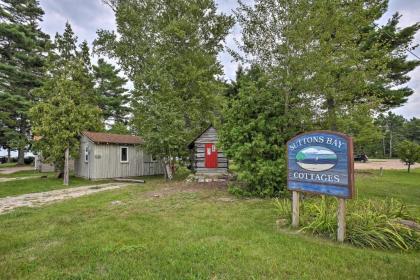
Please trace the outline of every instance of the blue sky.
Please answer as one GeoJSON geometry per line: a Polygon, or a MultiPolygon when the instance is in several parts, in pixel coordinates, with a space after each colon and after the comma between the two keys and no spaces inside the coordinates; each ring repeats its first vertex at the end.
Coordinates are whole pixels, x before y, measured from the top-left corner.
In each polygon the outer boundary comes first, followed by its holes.
{"type": "MultiPolygon", "coordinates": [[[[69,21],[80,40],[87,40],[90,44],[96,38],[96,29],[115,29],[115,24],[114,15],[110,8],[103,4],[101,0],[40,0],[40,3],[45,12],[44,20],[41,26],[43,30],[53,36],[57,32],[63,32],[65,22],[69,21]]],[[[379,22],[384,24],[389,17],[398,10],[403,15],[400,22],[402,27],[412,24],[420,20],[420,1],[416,0],[390,0],[389,6],[389,10],[379,22]]],[[[407,118],[415,117],[420,118],[420,67],[409,74],[412,78],[408,85],[416,91],[409,99],[409,102],[403,106],[393,111],[403,115],[407,118]]],[[[229,79],[233,79],[237,65],[228,53],[221,53],[219,58],[224,67],[225,76],[229,79]]],[[[237,7],[237,0],[216,0],[219,10],[230,14],[232,10],[237,7]]],[[[240,31],[238,26],[235,26],[226,40],[227,47],[235,48],[234,38],[240,38],[240,31]]],[[[415,42],[420,45],[420,33],[417,33],[415,42]]],[[[414,51],[420,57],[420,48],[414,51]]],[[[252,0],[247,0],[243,2],[249,2],[252,0]]],[[[415,59],[411,55],[410,59],[415,59]]]]}

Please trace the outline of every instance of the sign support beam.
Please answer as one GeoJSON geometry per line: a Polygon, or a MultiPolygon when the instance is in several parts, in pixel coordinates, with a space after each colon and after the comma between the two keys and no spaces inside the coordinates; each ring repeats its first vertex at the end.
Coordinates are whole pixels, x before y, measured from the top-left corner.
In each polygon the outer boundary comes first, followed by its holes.
{"type": "Polygon", "coordinates": [[[338,242],[344,242],[345,237],[346,225],[345,217],[346,213],[346,202],[344,198],[339,198],[338,201],[338,209],[337,218],[338,222],[337,239],[338,242]]]}
{"type": "Polygon", "coordinates": [[[292,227],[297,228],[299,225],[299,192],[295,191],[293,191],[292,194],[292,227]]]}

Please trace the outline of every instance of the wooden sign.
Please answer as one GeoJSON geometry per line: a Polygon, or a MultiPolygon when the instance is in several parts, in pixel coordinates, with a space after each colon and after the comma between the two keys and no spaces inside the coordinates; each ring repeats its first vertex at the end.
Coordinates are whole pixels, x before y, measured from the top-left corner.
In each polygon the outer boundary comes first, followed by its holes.
{"type": "Polygon", "coordinates": [[[340,133],[329,131],[316,131],[302,134],[290,139],[287,144],[288,152],[288,189],[305,192],[309,192],[346,198],[352,198],[354,185],[353,168],[353,148],[352,139],[346,135],[340,133]]]}
{"type": "Polygon", "coordinates": [[[354,176],[353,145],[352,138],[344,134],[331,131],[314,131],[298,135],[288,141],[287,145],[288,165],[288,189],[293,191],[293,213],[292,226],[298,226],[299,220],[299,192],[306,192],[339,197],[339,210],[338,214],[339,224],[339,233],[338,240],[344,240],[345,220],[345,203],[344,199],[352,198],[354,193],[354,176]]]}

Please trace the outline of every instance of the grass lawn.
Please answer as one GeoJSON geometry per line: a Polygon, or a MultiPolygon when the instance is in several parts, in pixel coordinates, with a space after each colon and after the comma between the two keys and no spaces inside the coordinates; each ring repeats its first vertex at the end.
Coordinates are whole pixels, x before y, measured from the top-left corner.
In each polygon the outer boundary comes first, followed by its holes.
{"type": "Polygon", "coordinates": [[[55,173],[40,173],[36,171],[30,171],[22,171],[12,174],[2,175],[1,178],[16,177],[34,177],[32,178],[9,181],[4,182],[0,182],[0,198],[7,196],[12,196],[29,193],[49,191],[51,190],[88,185],[104,183],[109,182],[109,180],[93,181],[88,180],[81,178],[71,177],[69,186],[63,186],[63,179],[57,179],[55,173]],[[47,178],[40,178],[40,176],[47,176],[47,178]]]}
{"type": "MultiPolygon", "coordinates": [[[[420,279],[420,252],[383,251],[355,248],[287,230],[278,230],[276,226],[277,215],[271,199],[239,199],[228,195],[224,189],[220,188],[175,182],[168,184],[159,179],[152,179],[143,184],[66,201],[40,208],[21,208],[13,212],[0,216],[0,279],[420,279]]],[[[394,194],[408,203],[418,206],[420,202],[418,194],[420,171],[409,175],[401,171],[385,172],[383,177],[365,173],[358,175],[359,197],[382,197],[382,190],[390,195],[394,194]]]]}
{"type": "Polygon", "coordinates": [[[13,167],[17,166],[17,162],[13,162],[9,163],[4,163],[0,164],[0,169],[4,168],[13,167]]]}
{"type": "Polygon", "coordinates": [[[356,178],[357,193],[360,198],[377,198],[381,199],[393,197],[401,200],[407,203],[411,211],[418,216],[420,216],[420,169],[414,169],[409,173],[405,170],[384,170],[383,176],[380,176],[379,171],[358,171],[356,178]]]}

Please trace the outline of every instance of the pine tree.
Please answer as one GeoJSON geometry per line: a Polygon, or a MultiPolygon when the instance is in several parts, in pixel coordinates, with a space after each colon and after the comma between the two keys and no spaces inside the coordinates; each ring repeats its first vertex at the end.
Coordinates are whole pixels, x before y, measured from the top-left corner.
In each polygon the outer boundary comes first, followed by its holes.
{"type": "Polygon", "coordinates": [[[329,1],[310,1],[266,0],[256,2],[253,8],[242,3],[236,13],[243,30],[241,47],[249,61],[263,67],[272,73],[276,73],[279,78],[278,85],[290,88],[286,93],[288,97],[306,97],[307,105],[313,109],[313,118],[321,127],[336,130],[344,130],[339,127],[340,119],[345,119],[357,112],[359,106],[370,107],[370,119],[377,112],[402,104],[411,93],[410,88],[396,89],[393,85],[400,85],[408,81],[407,73],[417,66],[418,62],[407,60],[406,49],[412,48],[413,36],[419,28],[418,24],[399,30],[395,28],[399,18],[397,14],[384,28],[377,28],[375,22],[386,12],[388,0],[366,1],[357,0],[344,2],[339,0],[329,1]],[[389,32],[393,38],[389,39],[389,32]]]}
{"type": "Polygon", "coordinates": [[[17,148],[18,152],[19,163],[23,164],[24,150],[28,143],[30,136],[30,124],[28,120],[28,111],[34,101],[33,90],[41,85],[41,81],[44,74],[44,64],[45,58],[43,54],[48,48],[49,42],[49,37],[39,29],[38,24],[41,20],[44,13],[37,0],[4,0],[0,5],[0,15],[1,19],[0,28],[0,32],[2,36],[0,43],[0,106],[2,109],[2,114],[0,122],[0,139],[2,139],[0,145],[6,148],[17,148]]]}
{"type": "Polygon", "coordinates": [[[131,110],[129,106],[129,96],[126,89],[124,87],[128,80],[120,76],[120,70],[115,68],[112,64],[107,63],[104,59],[100,58],[97,65],[93,66],[94,77],[96,84],[95,89],[99,106],[102,110],[105,122],[113,122],[118,123],[127,122],[128,115],[131,110]]]}
{"type": "Polygon", "coordinates": [[[36,143],[36,148],[42,152],[42,155],[45,160],[53,163],[64,172],[64,184],[67,185],[69,178],[68,168],[65,164],[68,160],[69,156],[77,157],[79,150],[79,135],[85,130],[100,130],[102,126],[101,121],[101,111],[97,105],[93,87],[92,75],[87,71],[86,62],[83,55],[83,48],[80,52],[76,47],[77,43],[77,39],[71,29],[71,25],[67,23],[65,31],[62,35],[57,34],[55,42],[56,48],[49,54],[48,75],[45,80],[43,86],[38,89],[36,93],[39,100],[35,106],[30,111],[34,134],[41,136],[41,140],[36,143]]]}
{"type": "Polygon", "coordinates": [[[414,37],[420,28],[420,22],[400,29],[398,26],[401,16],[399,13],[395,13],[384,26],[381,26],[375,29],[370,39],[368,37],[369,45],[376,44],[381,48],[386,50],[391,55],[387,65],[388,72],[386,74],[386,80],[382,83],[376,84],[377,88],[375,92],[381,101],[381,110],[386,110],[397,107],[407,102],[408,97],[413,94],[413,90],[406,86],[402,86],[410,80],[408,73],[410,72],[420,65],[420,60],[408,60],[408,54],[407,50],[412,50],[416,49],[418,45],[413,45],[414,37]]]}

